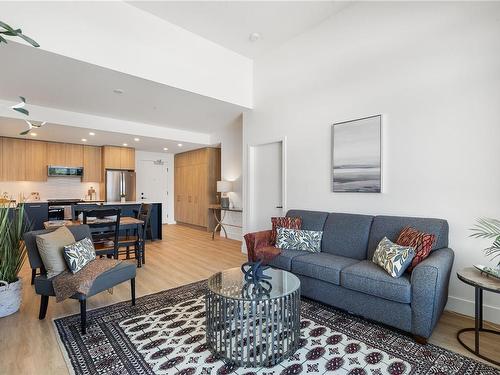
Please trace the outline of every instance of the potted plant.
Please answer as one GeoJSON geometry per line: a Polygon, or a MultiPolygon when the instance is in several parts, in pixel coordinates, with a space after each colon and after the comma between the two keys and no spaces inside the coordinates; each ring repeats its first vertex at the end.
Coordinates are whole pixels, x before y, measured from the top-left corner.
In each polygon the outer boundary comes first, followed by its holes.
{"type": "Polygon", "coordinates": [[[27,252],[25,244],[22,238],[24,233],[30,228],[24,217],[24,205],[21,205],[17,208],[4,204],[0,208],[0,318],[14,313],[18,311],[21,303],[22,289],[22,282],[19,273],[26,259],[27,252]]]}
{"type": "MultiPolygon", "coordinates": [[[[499,257],[500,257],[500,220],[496,219],[488,218],[481,218],[477,220],[477,221],[475,226],[471,229],[473,232],[470,237],[488,239],[493,240],[493,243],[488,247],[484,249],[485,254],[490,257],[492,261],[499,257]]],[[[497,270],[487,267],[482,267],[485,269],[483,271],[491,274],[497,277],[500,277],[500,258],[496,268],[496,269],[497,270]]]]}

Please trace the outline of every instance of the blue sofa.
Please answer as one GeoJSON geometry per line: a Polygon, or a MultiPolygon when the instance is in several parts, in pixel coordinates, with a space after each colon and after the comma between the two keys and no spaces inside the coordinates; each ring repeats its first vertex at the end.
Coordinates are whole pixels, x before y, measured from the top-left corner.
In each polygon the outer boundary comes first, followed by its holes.
{"type": "Polygon", "coordinates": [[[387,216],[377,216],[297,210],[289,210],[287,216],[302,217],[302,229],[324,231],[320,253],[311,253],[284,248],[279,255],[270,260],[269,265],[289,271],[300,277],[302,295],[345,310],[351,313],[389,325],[413,334],[416,340],[424,343],[431,334],[447,302],[449,281],[455,253],[448,246],[448,222],[441,219],[387,216]],[[372,262],[373,254],[379,242],[385,236],[394,242],[404,226],[411,226],[422,231],[436,235],[436,240],[429,256],[414,268],[411,274],[405,273],[401,278],[393,278],[380,267],[372,262]]]}

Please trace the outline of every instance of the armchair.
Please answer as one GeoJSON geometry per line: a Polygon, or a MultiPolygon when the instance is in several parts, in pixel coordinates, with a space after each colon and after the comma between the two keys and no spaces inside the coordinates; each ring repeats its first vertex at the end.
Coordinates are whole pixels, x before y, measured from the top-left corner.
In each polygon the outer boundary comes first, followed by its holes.
{"type": "MultiPolygon", "coordinates": [[[[81,328],[82,333],[86,334],[86,299],[96,294],[111,288],[125,281],[130,280],[132,305],[135,305],[135,285],[136,267],[134,263],[122,262],[113,268],[103,273],[95,279],[91,289],[87,295],[75,294],[70,298],[79,300],[80,306],[81,328]]],[[[28,252],[28,257],[31,269],[41,269],[41,274],[34,279],[35,290],[41,297],[39,316],[40,321],[45,318],[50,296],[55,296],[51,278],[47,278],[46,272],[37,247],[36,236],[55,230],[53,229],[28,232],[24,234],[24,239],[28,252]]],[[[92,238],[89,226],[85,225],[77,225],[68,227],[77,241],[86,238],[92,238]]]]}
{"type": "Polygon", "coordinates": [[[263,231],[245,234],[244,238],[246,243],[248,255],[248,260],[253,262],[259,259],[262,260],[263,264],[268,264],[270,261],[281,253],[281,249],[274,247],[271,243],[271,230],[263,231]]]}

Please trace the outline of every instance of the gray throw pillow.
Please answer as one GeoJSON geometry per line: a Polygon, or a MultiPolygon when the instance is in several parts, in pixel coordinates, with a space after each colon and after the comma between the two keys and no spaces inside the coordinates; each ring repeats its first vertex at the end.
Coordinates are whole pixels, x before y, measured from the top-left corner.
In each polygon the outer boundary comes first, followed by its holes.
{"type": "Polygon", "coordinates": [[[302,250],[312,252],[321,252],[321,243],[323,232],[321,231],[300,230],[294,229],[290,229],[281,227],[277,227],[276,247],[281,249],[285,249],[302,250]]]}
{"type": "Polygon", "coordinates": [[[41,259],[47,272],[47,277],[51,278],[57,275],[67,269],[66,263],[63,254],[64,246],[69,245],[75,242],[75,238],[69,229],[63,226],[54,231],[44,234],[36,236],[36,242],[41,259]]]}
{"type": "Polygon", "coordinates": [[[374,253],[372,261],[381,267],[390,275],[395,278],[400,277],[405,271],[411,263],[415,255],[414,248],[411,247],[398,245],[392,242],[385,236],[379,243],[374,253]]]}
{"type": "Polygon", "coordinates": [[[96,258],[95,249],[91,239],[85,238],[72,244],[64,247],[64,257],[68,266],[68,267],[73,274],[78,272],[90,262],[96,258]]]}

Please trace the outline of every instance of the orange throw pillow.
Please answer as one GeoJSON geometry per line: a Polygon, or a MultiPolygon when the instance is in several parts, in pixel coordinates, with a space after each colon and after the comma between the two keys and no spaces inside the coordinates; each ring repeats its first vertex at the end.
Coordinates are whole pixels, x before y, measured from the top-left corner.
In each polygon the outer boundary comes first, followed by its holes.
{"type": "Polygon", "coordinates": [[[271,219],[272,225],[272,229],[270,241],[270,245],[274,246],[276,242],[277,232],[277,227],[281,227],[289,229],[295,229],[299,230],[301,227],[302,221],[300,217],[272,217],[271,219]]]}
{"type": "Polygon", "coordinates": [[[401,232],[396,240],[396,244],[403,246],[408,246],[414,248],[415,252],[415,255],[410,265],[407,270],[409,272],[429,255],[436,238],[435,234],[430,234],[423,232],[411,227],[405,227],[401,232]]]}

